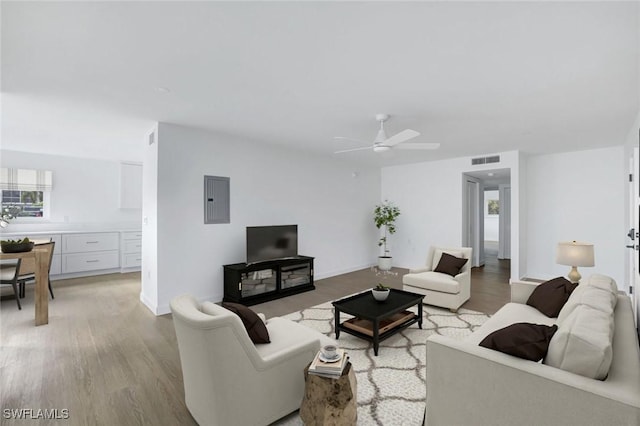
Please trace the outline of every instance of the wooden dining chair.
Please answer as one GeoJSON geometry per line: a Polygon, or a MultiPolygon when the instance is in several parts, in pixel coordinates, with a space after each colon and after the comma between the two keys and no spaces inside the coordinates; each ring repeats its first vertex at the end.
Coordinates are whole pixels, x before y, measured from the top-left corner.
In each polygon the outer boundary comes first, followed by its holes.
{"type": "Polygon", "coordinates": [[[0,264],[0,285],[4,286],[7,285],[11,285],[13,289],[17,304],[19,310],[21,310],[21,306],[17,283],[22,259],[17,259],[17,261],[9,263],[4,264],[0,264]]]}
{"type": "MultiPolygon", "coordinates": [[[[36,266],[34,258],[28,258],[24,260],[18,280],[20,295],[21,299],[25,297],[25,284],[28,282],[35,282],[35,270],[36,266]]],[[[50,272],[51,265],[55,244],[51,239],[50,242],[45,244],[39,245],[36,247],[46,249],[48,256],[48,271],[50,272]]],[[[53,293],[50,279],[48,273],[48,286],[51,297],[53,300],[55,298],[53,293]]]]}

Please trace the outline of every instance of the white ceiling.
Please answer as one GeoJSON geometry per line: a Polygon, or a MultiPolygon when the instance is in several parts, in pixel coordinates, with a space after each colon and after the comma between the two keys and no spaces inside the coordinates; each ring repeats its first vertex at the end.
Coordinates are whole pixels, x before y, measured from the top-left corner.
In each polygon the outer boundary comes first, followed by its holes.
{"type": "Polygon", "coordinates": [[[139,2],[115,3],[77,2],[2,2],[2,148],[116,159],[140,160],[146,134],[156,120],[209,129],[223,135],[288,146],[332,157],[335,150],[355,147],[359,144],[331,139],[336,135],[372,140],[377,132],[376,112],[393,115],[386,127],[389,135],[408,127],[423,133],[411,142],[440,142],[439,151],[397,151],[381,154],[365,151],[343,154],[339,158],[381,165],[485,154],[517,149],[532,153],[567,151],[623,144],[639,110],[639,6],[637,2],[527,2],[373,2],[254,2],[221,3],[139,2]],[[160,87],[171,89],[167,94],[156,89],[160,87]]]}

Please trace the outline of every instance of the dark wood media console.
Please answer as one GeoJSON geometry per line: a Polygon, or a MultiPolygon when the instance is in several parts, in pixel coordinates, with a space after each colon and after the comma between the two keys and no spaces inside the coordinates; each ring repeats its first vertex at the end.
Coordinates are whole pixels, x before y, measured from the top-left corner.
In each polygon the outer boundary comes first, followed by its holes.
{"type": "Polygon", "coordinates": [[[303,256],[251,264],[241,263],[224,265],[224,296],[223,301],[241,303],[245,305],[252,305],[288,296],[294,294],[315,289],[313,277],[313,257],[303,256]]]}

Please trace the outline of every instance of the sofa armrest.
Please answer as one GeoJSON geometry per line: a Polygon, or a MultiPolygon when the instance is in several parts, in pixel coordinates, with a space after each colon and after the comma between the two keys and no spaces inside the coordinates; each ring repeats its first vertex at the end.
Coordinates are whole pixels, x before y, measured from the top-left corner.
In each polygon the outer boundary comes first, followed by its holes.
{"type": "Polygon", "coordinates": [[[409,273],[418,273],[427,272],[432,270],[431,267],[425,266],[424,267],[420,267],[412,269],[409,270],[409,273]]]}
{"type": "Polygon", "coordinates": [[[530,425],[553,424],[587,425],[604,424],[637,424],[640,419],[640,402],[635,394],[618,388],[617,383],[590,379],[542,364],[521,359],[472,344],[433,334],[427,341],[427,395],[426,426],[451,424],[496,425],[530,425]]]}
{"type": "Polygon", "coordinates": [[[532,293],[535,289],[540,283],[536,282],[514,280],[510,282],[511,302],[525,304],[532,293]]]}

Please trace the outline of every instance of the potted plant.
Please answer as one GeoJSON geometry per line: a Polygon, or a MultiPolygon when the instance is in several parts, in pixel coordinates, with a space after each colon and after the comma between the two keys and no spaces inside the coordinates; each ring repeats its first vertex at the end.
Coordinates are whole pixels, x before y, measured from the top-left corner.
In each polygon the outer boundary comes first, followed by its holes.
{"type": "Polygon", "coordinates": [[[0,227],[5,229],[8,225],[10,220],[15,218],[17,216],[21,209],[18,207],[13,206],[11,207],[7,207],[3,208],[1,213],[0,214],[0,227]]]}
{"type": "Polygon", "coordinates": [[[378,267],[381,270],[386,271],[391,269],[392,258],[389,254],[387,243],[388,235],[394,234],[396,230],[395,225],[395,220],[400,214],[399,208],[389,201],[385,200],[385,202],[375,207],[374,214],[374,223],[378,229],[384,226],[384,235],[379,239],[378,244],[379,247],[383,247],[383,254],[379,256],[378,267]]]}
{"type": "Polygon", "coordinates": [[[28,252],[32,250],[34,246],[33,242],[29,240],[26,236],[24,239],[13,240],[9,239],[10,240],[4,240],[0,241],[0,247],[3,253],[11,253],[28,252]]]}
{"type": "Polygon", "coordinates": [[[385,286],[381,283],[377,283],[379,284],[371,290],[373,295],[374,299],[378,301],[382,301],[386,300],[390,292],[390,288],[385,286]]]}

